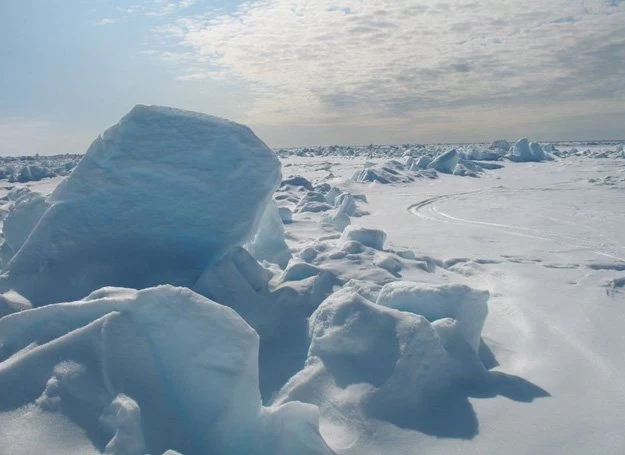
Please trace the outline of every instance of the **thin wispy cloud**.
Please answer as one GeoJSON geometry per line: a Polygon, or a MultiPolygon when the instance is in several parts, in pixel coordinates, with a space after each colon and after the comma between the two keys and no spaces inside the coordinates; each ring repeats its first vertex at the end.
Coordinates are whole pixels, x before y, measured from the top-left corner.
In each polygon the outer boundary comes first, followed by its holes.
{"type": "Polygon", "coordinates": [[[113,24],[117,22],[117,20],[112,18],[103,18],[96,23],[99,25],[108,25],[113,24]]]}
{"type": "MultiPolygon", "coordinates": [[[[216,15],[212,13],[179,18],[159,28],[159,32],[180,48],[180,61],[184,63],[179,79],[194,81],[203,79],[238,80],[246,84],[255,102],[249,118],[262,118],[267,122],[312,122],[385,117],[404,118],[427,110],[479,108],[578,101],[583,103],[603,98],[609,104],[625,95],[625,3],[601,0],[577,1],[428,0],[417,3],[412,0],[365,1],[359,0],[274,0],[245,3],[234,12],[216,15]]],[[[166,58],[172,59],[175,54],[169,51],[166,58]]]]}
{"type": "Polygon", "coordinates": [[[198,0],[149,0],[142,2],[130,3],[118,0],[117,1],[114,7],[117,11],[127,14],[132,15],[140,14],[138,15],[155,16],[157,17],[170,15],[177,12],[182,11],[198,3],[198,0]]]}

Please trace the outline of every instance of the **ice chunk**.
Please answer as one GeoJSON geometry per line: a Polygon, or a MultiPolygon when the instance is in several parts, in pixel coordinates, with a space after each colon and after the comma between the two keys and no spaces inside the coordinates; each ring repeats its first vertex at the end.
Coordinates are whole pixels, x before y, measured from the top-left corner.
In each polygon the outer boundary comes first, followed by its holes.
{"type": "Polygon", "coordinates": [[[141,416],[139,407],[136,402],[129,397],[123,394],[118,394],[113,400],[99,420],[110,427],[115,433],[113,437],[105,448],[104,454],[121,455],[143,455],[146,453],[145,446],[141,424],[141,416]]]}
{"type": "Polygon", "coordinates": [[[50,196],[51,205],[6,269],[4,288],[14,288],[37,306],[48,303],[79,298],[102,286],[111,285],[141,288],[161,283],[190,286],[207,265],[219,259],[232,247],[244,243],[254,231],[267,203],[280,181],[280,164],[274,153],[245,126],[211,116],[163,107],[138,106],[95,141],[75,170],[50,196]]]}
{"type": "Polygon", "coordinates": [[[19,188],[21,189],[11,191],[7,196],[9,200],[14,200],[14,203],[9,210],[5,219],[2,231],[6,242],[13,252],[17,252],[21,247],[30,233],[39,221],[43,214],[49,207],[49,205],[44,196],[27,188],[19,188]]]}
{"type": "Polygon", "coordinates": [[[270,201],[266,206],[258,227],[257,231],[249,245],[250,252],[257,260],[262,261],[264,260],[278,265],[282,268],[286,267],[291,257],[289,249],[285,242],[284,236],[285,232],[283,223],[277,208],[274,202],[270,201]]]}
{"type": "Polygon", "coordinates": [[[386,234],[383,230],[378,230],[352,226],[347,226],[343,232],[341,239],[342,242],[350,241],[356,241],[366,246],[368,246],[377,250],[382,250],[386,239],[386,234]]]}
{"type": "Polygon", "coordinates": [[[438,286],[431,284],[407,282],[398,281],[386,284],[382,289],[376,303],[384,306],[421,315],[431,321],[446,318],[452,318],[458,321],[458,327],[463,334],[467,342],[476,353],[479,348],[482,329],[488,313],[487,303],[489,296],[489,292],[476,290],[464,285],[455,284],[438,286]]]}
{"type": "Polygon", "coordinates": [[[414,162],[410,168],[410,170],[423,170],[427,168],[430,164],[432,161],[432,157],[431,157],[427,155],[423,155],[418,158],[416,162],[414,162]]]}
{"type": "Polygon", "coordinates": [[[545,153],[540,145],[534,142],[530,143],[526,137],[517,141],[511,151],[507,156],[510,160],[518,162],[538,162],[546,159],[545,153]]]}
{"type": "Polygon", "coordinates": [[[546,155],[543,149],[540,145],[540,144],[535,142],[531,142],[530,144],[530,148],[534,157],[536,161],[542,161],[546,159],[546,155]]]}
{"type": "Polygon", "coordinates": [[[278,207],[278,212],[283,224],[288,224],[292,223],[292,211],[287,207],[278,207]]]}
{"type": "Polygon", "coordinates": [[[433,392],[440,390],[451,382],[449,358],[434,329],[424,317],[375,305],[349,288],[331,294],[310,318],[310,335],[311,341],[306,369],[294,376],[281,392],[277,402],[295,399],[317,403],[332,399],[332,383],[344,389],[362,384],[367,386],[359,400],[368,413],[378,417],[388,414],[400,414],[407,408],[417,406],[433,392]],[[328,386],[327,394],[318,393],[328,386]]]}
{"type": "Polygon", "coordinates": [[[454,149],[452,149],[435,157],[428,167],[436,170],[436,171],[448,174],[452,174],[458,162],[459,158],[458,152],[454,149]]]}
{"type": "Polygon", "coordinates": [[[140,291],[124,290],[107,290],[96,294],[104,297],[70,303],[50,305],[0,318],[0,345],[8,359],[0,364],[0,410],[14,409],[35,401],[53,412],[68,414],[97,440],[108,440],[108,453],[146,453],[162,453],[170,448],[185,454],[319,454],[331,453],[318,433],[316,408],[299,403],[292,403],[285,407],[262,408],[258,380],[258,334],[232,310],[209,300],[185,288],[161,286],[140,291]]]}
{"type": "Polygon", "coordinates": [[[23,311],[32,308],[31,303],[25,298],[23,296],[12,290],[10,290],[1,294],[0,295],[0,317],[16,312],[23,311]]]}
{"type": "Polygon", "coordinates": [[[338,207],[338,211],[348,216],[353,216],[357,209],[356,203],[354,197],[350,193],[344,192],[338,196],[335,200],[335,206],[338,207]]]}

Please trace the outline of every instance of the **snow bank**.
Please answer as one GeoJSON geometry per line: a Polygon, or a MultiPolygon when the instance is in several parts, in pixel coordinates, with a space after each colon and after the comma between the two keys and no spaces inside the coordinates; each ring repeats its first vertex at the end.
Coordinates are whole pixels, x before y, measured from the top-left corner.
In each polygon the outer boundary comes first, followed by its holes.
{"type": "Polygon", "coordinates": [[[102,286],[113,285],[140,288],[162,283],[190,286],[206,266],[222,257],[231,247],[242,244],[253,234],[266,205],[280,181],[280,163],[272,151],[245,126],[211,116],[163,107],[138,106],[95,141],[75,170],[50,196],[51,207],[47,209],[23,246],[6,268],[5,287],[17,289],[36,305],[79,298],[102,286]]]}
{"type": "Polygon", "coordinates": [[[481,332],[488,313],[487,303],[489,296],[488,291],[479,291],[464,285],[453,284],[440,286],[429,284],[397,281],[384,285],[377,299],[378,304],[386,307],[421,315],[430,321],[434,321],[445,318],[452,318],[457,321],[458,327],[473,350],[478,353],[481,336],[481,332]]]}
{"type": "MultiPolygon", "coordinates": [[[[110,288],[101,290],[82,301],[52,305],[21,312],[0,319],[0,391],[0,413],[33,404],[61,416],[66,414],[81,425],[95,444],[102,443],[105,453],[124,454],[162,453],[170,448],[186,455],[211,453],[228,454],[321,454],[330,453],[318,432],[316,408],[298,402],[280,407],[262,408],[258,380],[258,335],[233,310],[213,302],[185,288],[161,286],[140,291],[110,288]]],[[[11,454],[20,454],[19,448],[3,447],[11,454]]]]}

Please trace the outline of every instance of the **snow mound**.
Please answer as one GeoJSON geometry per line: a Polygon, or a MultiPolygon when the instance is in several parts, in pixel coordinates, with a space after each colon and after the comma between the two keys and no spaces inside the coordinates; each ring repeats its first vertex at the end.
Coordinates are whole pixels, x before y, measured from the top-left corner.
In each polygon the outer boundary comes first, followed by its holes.
{"type": "Polygon", "coordinates": [[[378,297],[376,303],[383,306],[420,315],[432,322],[444,318],[452,318],[456,320],[459,328],[467,342],[476,354],[479,349],[482,331],[488,312],[487,302],[489,297],[488,291],[479,291],[464,285],[455,284],[438,286],[430,284],[397,281],[384,285],[378,297]]]}
{"type": "MultiPolygon", "coordinates": [[[[32,405],[56,414],[69,416],[85,430],[94,444],[106,453],[125,454],[162,453],[170,448],[186,455],[213,453],[226,454],[326,454],[330,452],[317,431],[318,412],[313,406],[291,402],[287,406],[264,408],[261,404],[258,377],[259,336],[233,310],[213,302],[187,289],[167,285],[138,291],[127,289],[103,289],[83,301],[51,305],[21,312],[0,319],[0,386],[3,392],[0,398],[0,413],[32,405]]],[[[19,448],[4,448],[13,454],[21,454],[19,448]]]]}
{"type": "Polygon", "coordinates": [[[413,163],[410,167],[411,170],[423,170],[427,168],[430,164],[432,162],[432,158],[430,156],[426,155],[422,155],[414,162],[413,163]]]}
{"type": "Polygon", "coordinates": [[[169,108],[139,105],[95,141],[71,175],[59,185],[49,198],[50,206],[6,269],[5,286],[23,294],[35,305],[79,298],[93,290],[108,285],[142,288],[163,283],[190,286],[207,265],[219,259],[232,247],[244,243],[254,232],[267,203],[280,181],[280,164],[274,153],[245,126],[211,116],[169,108]]]}
{"type": "Polygon", "coordinates": [[[435,409],[449,395],[459,396],[462,385],[467,379],[483,381],[486,374],[477,357],[462,339],[453,338],[453,328],[437,328],[421,316],[384,307],[369,301],[348,287],[327,298],[310,318],[310,346],[305,368],[292,377],[276,397],[275,403],[284,403],[294,400],[312,403],[320,406],[324,414],[336,415],[338,420],[354,422],[354,432],[358,433],[358,420],[371,417],[403,426],[406,418],[427,427],[431,409],[435,409]],[[470,365],[455,356],[455,351],[462,351],[463,344],[473,361],[469,363],[478,367],[478,376],[468,369],[470,365]]]}
{"type": "Polygon", "coordinates": [[[346,227],[341,236],[341,242],[354,241],[378,250],[382,250],[386,239],[386,234],[384,231],[380,230],[351,226],[352,225],[346,227]]]}

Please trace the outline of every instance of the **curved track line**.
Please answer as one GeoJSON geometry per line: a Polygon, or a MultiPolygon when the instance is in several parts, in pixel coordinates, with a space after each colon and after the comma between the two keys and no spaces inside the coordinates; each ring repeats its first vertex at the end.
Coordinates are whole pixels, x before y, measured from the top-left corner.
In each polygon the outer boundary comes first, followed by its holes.
{"type": "MultiPolygon", "coordinates": [[[[570,247],[590,250],[591,253],[617,260],[625,262],[625,258],[608,253],[604,251],[597,251],[595,246],[578,238],[561,234],[549,234],[541,230],[515,225],[480,221],[461,218],[450,215],[439,210],[434,204],[440,201],[454,199],[460,196],[475,194],[490,191],[497,191],[506,192],[513,191],[500,186],[478,190],[441,195],[429,198],[409,206],[407,210],[411,213],[423,219],[440,222],[453,222],[461,224],[465,224],[478,225],[494,229],[515,236],[529,238],[562,244],[570,247]],[[570,240],[564,242],[563,238],[570,240]]],[[[523,189],[514,190],[515,192],[526,191],[557,191],[560,189],[548,188],[525,188],[523,189]]],[[[620,248],[624,247],[612,240],[610,241],[620,248]]],[[[572,224],[580,227],[586,227],[569,221],[568,224],[572,224]]],[[[602,248],[607,245],[601,245],[602,248]]]]}

